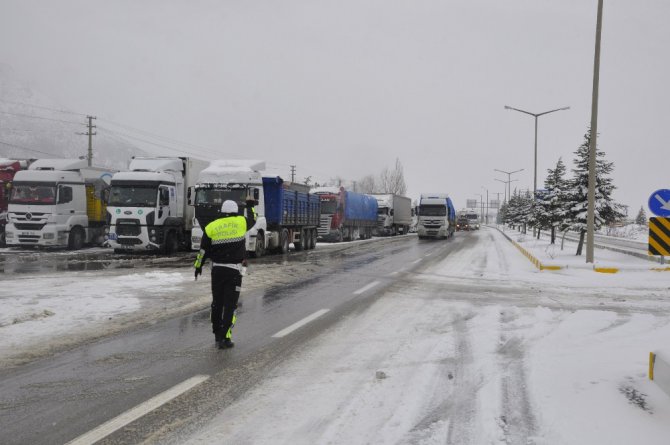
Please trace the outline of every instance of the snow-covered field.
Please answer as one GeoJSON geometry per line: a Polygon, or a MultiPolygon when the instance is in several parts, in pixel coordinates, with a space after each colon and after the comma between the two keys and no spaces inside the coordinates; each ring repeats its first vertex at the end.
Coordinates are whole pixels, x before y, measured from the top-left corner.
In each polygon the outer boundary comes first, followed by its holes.
{"type": "Polygon", "coordinates": [[[463,250],[417,273],[406,274],[363,314],[351,316],[307,345],[300,353],[274,371],[271,377],[215,418],[208,428],[189,440],[190,445],[217,442],[252,444],[374,443],[451,444],[521,443],[526,444],[627,444],[640,442],[666,445],[670,440],[670,398],[646,378],[648,352],[666,347],[670,332],[670,280],[658,281],[654,272],[639,269],[624,275],[603,275],[587,270],[570,269],[557,274],[538,270],[496,231],[482,230],[480,249],[463,250]]]}

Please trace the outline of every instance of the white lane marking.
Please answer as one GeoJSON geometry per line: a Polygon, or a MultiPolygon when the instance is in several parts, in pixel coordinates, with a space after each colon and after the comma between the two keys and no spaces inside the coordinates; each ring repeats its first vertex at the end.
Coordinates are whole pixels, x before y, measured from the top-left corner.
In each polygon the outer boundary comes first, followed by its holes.
{"type": "Polygon", "coordinates": [[[159,407],[205,381],[211,377],[207,375],[196,375],[173,387],[159,394],[97,427],[69,442],[67,445],[87,445],[95,443],[159,407]]]}
{"type": "Polygon", "coordinates": [[[329,311],[329,309],[322,309],[318,311],[291,325],[271,336],[277,338],[281,338],[296,330],[319,317],[323,315],[329,311]]]}
{"type": "Polygon", "coordinates": [[[354,295],[359,295],[363,293],[377,285],[381,283],[378,281],[373,281],[367,285],[353,292],[354,295]]]}
{"type": "Polygon", "coordinates": [[[420,258],[416,260],[411,263],[411,264],[415,264],[421,261],[422,259],[420,258]]]}
{"type": "Polygon", "coordinates": [[[424,257],[428,257],[432,255],[434,253],[430,252],[432,253],[426,253],[428,254],[424,255],[424,257]]]}
{"type": "Polygon", "coordinates": [[[393,276],[398,274],[400,272],[398,271],[393,271],[395,272],[391,272],[389,275],[389,276],[393,276]]]}

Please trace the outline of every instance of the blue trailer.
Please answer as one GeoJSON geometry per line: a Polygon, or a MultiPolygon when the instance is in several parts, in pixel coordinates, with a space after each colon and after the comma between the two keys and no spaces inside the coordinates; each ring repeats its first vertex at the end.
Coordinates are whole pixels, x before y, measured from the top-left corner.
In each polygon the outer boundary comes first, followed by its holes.
{"type": "Polygon", "coordinates": [[[315,189],[314,193],[319,196],[321,203],[321,222],[318,230],[320,239],[328,241],[338,241],[364,239],[370,238],[377,222],[377,212],[378,204],[376,198],[369,195],[348,191],[341,187],[339,188],[327,188],[315,189]]]}
{"type": "Polygon", "coordinates": [[[317,230],[320,220],[320,200],[318,196],[309,193],[309,188],[305,185],[285,183],[281,177],[262,177],[263,187],[265,216],[268,232],[278,234],[276,250],[282,253],[288,251],[288,245],[291,241],[297,250],[310,249],[315,247],[317,236],[317,230]]]}

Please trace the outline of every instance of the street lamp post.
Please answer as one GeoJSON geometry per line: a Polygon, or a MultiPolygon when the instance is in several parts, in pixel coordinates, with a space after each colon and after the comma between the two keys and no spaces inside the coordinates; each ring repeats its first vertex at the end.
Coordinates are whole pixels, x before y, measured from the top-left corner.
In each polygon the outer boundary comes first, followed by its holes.
{"type": "Polygon", "coordinates": [[[511,194],[510,185],[508,185],[512,182],[511,177],[511,175],[525,170],[521,169],[514,171],[509,172],[497,169],[494,169],[494,171],[497,171],[508,175],[508,181],[499,181],[507,184],[507,196],[506,200],[508,203],[510,198],[511,200],[511,194]]]}
{"type": "Polygon", "coordinates": [[[483,194],[476,193],[474,194],[480,197],[480,224],[482,220],[483,222],[484,217],[483,210],[484,210],[483,199],[483,194]]]}
{"type": "Polygon", "coordinates": [[[484,190],[486,190],[486,205],[485,210],[486,208],[485,219],[485,223],[488,224],[489,212],[489,202],[488,189],[483,186],[480,187],[484,190]]]}
{"type": "Polygon", "coordinates": [[[537,145],[538,123],[538,117],[551,113],[564,110],[569,110],[570,106],[551,110],[540,113],[534,113],[527,111],[515,108],[505,105],[504,108],[508,110],[512,110],[516,111],[533,116],[535,121],[534,153],[534,177],[533,200],[534,200],[536,195],[537,187],[537,145]]]}

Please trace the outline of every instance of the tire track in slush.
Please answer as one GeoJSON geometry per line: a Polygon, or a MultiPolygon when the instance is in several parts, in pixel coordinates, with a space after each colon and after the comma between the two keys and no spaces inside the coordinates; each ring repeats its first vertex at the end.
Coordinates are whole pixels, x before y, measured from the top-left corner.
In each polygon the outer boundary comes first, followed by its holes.
{"type": "Polygon", "coordinates": [[[525,345],[523,339],[515,335],[510,335],[515,328],[509,325],[517,318],[516,312],[510,312],[503,310],[500,314],[500,345],[497,350],[501,375],[501,390],[502,404],[499,425],[503,431],[506,444],[527,444],[534,443],[533,439],[536,433],[537,425],[527,388],[527,379],[525,367],[525,345]]]}
{"type": "Polygon", "coordinates": [[[472,369],[474,359],[469,336],[469,328],[468,323],[475,315],[473,311],[465,314],[458,314],[452,321],[454,340],[454,352],[452,357],[445,361],[444,376],[445,387],[441,389],[436,388],[436,395],[442,401],[432,408],[417,422],[400,443],[432,443],[445,436],[448,444],[464,444],[473,443],[474,419],[476,419],[477,403],[477,398],[473,397],[484,384],[483,377],[472,369]]]}

